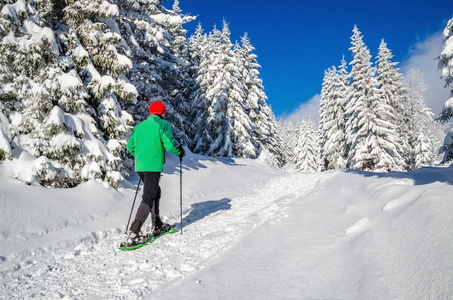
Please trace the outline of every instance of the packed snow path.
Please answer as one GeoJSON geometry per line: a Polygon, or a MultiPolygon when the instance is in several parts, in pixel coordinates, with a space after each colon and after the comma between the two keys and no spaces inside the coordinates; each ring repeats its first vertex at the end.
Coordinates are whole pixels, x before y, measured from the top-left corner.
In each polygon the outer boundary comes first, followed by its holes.
{"type": "Polygon", "coordinates": [[[222,254],[222,259],[206,264],[206,268],[160,290],[157,299],[374,299],[449,299],[453,294],[453,223],[451,217],[453,210],[453,169],[438,170],[429,168],[410,173],[375,174],[363,172],[329,172],[323,175],[315,174],[295,175],[279,182],[294,193],[288,193],[288,200],[280,203],[270,219],[243,239],[238,245],[222,254]],[[305,193],[304,184],[314,186],[310,193],[305,193]]]}
{"type": "Polygon", "coordinates": [[[19,253],[11,260],[4,262],[0,272],[2,295],[9,295],[15,298],[68,298],[88,299],[98,297],[109,299],[132,299],[150,294],[163,284],[179,277],[183,277],[198,268],[201,262],[213,259],[240,241],[241,238],[265,222],[272,221],[279,217],[275,212],[284,204],[313,189],[319,179],[325,177],[315,173],[310,179],[299,182],[280,178],[272,180],[252,195],[227,199],[227,198],[194,204],[184,219],[184,234],[177,233],[163,237],[151,245],[139,250],[124,252],[116,249],[120,242],[125,238],[118,228],[109,232],[92,232],[76,245],[69,242],[60,247],[47,247],[19,253]]]}
{"type": "Polygon", "coordinates": [[[453,294],[453,226],[451,218],[453,211],[453,173],[451,169],[425,169],[412,173],[371,174],[364,172],[349,172],[339,171],[308,174],[276,175],[249,190],[245,184],[243,193],[218,186],[213,195],[231,194],[235,196],[193,203],[184,216],[184,234],[177,233],[163,237],[151,245],[134,251],[125,252],[115,249],[124,236],[120,229],[94,232],[83,237],[1,258],[0,269],[0,296],[9,299],[98,299],[299,299],[322,298],[363,299],[446,299],[453,294]]]}

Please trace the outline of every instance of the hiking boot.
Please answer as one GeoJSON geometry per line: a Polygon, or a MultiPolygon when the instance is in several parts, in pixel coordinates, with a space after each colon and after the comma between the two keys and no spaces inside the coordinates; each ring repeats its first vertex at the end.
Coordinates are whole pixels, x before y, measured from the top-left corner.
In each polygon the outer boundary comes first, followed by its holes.
{"type": "Polygon", "coordinates": [[[161,235],[159,234],[169,231],[171,227],[171,225],[166,223],[163,223],[159,226],[154,226],[152,232],[153,236],[161,235]]]}
{"type": "Polygon", "coordinates": [[[138,235],[131,231],[128,237],[127,242],[126,242],[129,247],[132,246],[139,245],[137,244],[142,244],[147,242],[147,238],[144,236],[142,236],[138,235]]]}

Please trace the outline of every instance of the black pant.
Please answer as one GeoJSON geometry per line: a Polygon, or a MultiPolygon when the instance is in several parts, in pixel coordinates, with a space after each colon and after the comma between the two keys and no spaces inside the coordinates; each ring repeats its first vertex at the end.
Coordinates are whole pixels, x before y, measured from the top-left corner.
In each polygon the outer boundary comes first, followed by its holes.
{"type": "Polygon", "coordinates": [[[143,192],[142,201],[137,211],[135,219],[131,225],[130,230],[138,235],[143,224],[146,220],[151,212],[152,220],[152,225],[158,227],[162,225],[159,215],[159,204],[161,196],[161,190],[159,184],[161,172],[137,172],[144,184],[143,192]]]}

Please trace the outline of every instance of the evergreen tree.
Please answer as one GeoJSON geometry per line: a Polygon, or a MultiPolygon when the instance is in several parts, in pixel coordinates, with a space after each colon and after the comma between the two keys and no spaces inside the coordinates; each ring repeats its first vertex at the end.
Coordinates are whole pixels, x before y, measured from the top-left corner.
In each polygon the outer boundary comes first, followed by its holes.
{"type": "Polygon", "coordinates": [[[332,123],[333,116],[332,112],[333,108],[333,100],[331,99],[332,95],[334,75],[338,74],[334,66],[324,72],[323,82],[322,84],[320,104],[319,117],[318,123],[320,135],[320,149],[321,157],[325,157],[327,152],[326,145],[329,135],[329,130],[332,123]]]}
{"type": "Polygon", "coordinates": [[[184,144],[189,144],[188,132],[191,128],[187,126],[186,118],[188,93],[186,89],[189,73],[185,53],[186,31],[182,28],[182,24],[192,21],[194,17],[182,15],[179,6],[179,2],[175,2],[172,10],[168,10],[162,6],[161,1],[152,1],[118,0],[120,11],[119,27],[126,39],[124,46],[128,51],[133,63],[133,67],[127,75],[132,83],[136,86],[139,94],[137,104],[128,107],[128,111],[132,113],[136,122],[141,122],[149,116],[148,107],[154,101],[162,101],[167,107],[166,119],[172,124],[175,138],[184,144]]]}
{"type": "MultiPolygon", "coordinates": [[[[451,92],[449,99],[445,103],[442,111],[437,118],[440,122],[446,122],[452,118],[453,114],[453,62],[453,18],[448,21],[448,22],[446,27],[443,32],[444,43],[444,47],[439,57],[439,67],[442,71],[442,76],[445,80],[446,86],[450,86],[451,92]]],[[[441,151],[444,155],[443,163],[453,160],[453,127],[446,136],[441,151]]]]}
{"type": "Polygon", "coordinates": [[[351,169],[371,170],[380,171],[403,170],[402,158],[398,151],[398,138],[395,125],[392,121],[396,119],[386,93],[386,85],[382,83],[391,75],[384,70],[391,70],[393,66],[389,62],[390,54],[384,54],[385,44],[381,44],[378,79],[374,75],[374,70],[371,64],[371,55],[364,43],[360,31],[355,27],[353,31],[352,46],[353,57],[351,72],[350,92],[346,106],[346,115],[347,119],[346,128],[348,144],[348,164],[351,169]],[[379,83],[381,89],[376,89],[379,83]]]}
{"type": "Polygon", "coordinates": [[[141,122],[149,116],[148,107],[153,101],[160,100],[167,105],[167,118],[173,126],[176,138],[200,152],[216,156],[257,157],[262,151],[268,151],[279,160],[280,148],[275,119],[266,99],[253,47],[246,35],[241,39],[243,45],[232,45],[228,26],[225,21],[222,31],[214,29],[209,36],[204,35],[200,24],[195,35],[188,40],[182,25],[196,18],[182,14],[177,0],[171,10],[164,8],[161,0],[81,0],[59,1],[37,0],[13,0],[0,2],[0,159],[13,159],[13,149],[27,152],[36,157],[33,183],[38,183],[55,186],[74,186],[85,180],[95,179],[116,186],[126,173],[123,162],[128,156],[126,142],[134,123],[141,122]]]}
{"type": "Polygon", "coordinates": [[[304,120],[303,120],[297,125],[298,129],[298,135],[297,144],[294,149],[296,161],[295,162],[295,167],[303,172],[314,172],[319,171],[319,160],[318,135],[316,127],[313,122],[304,120]]]}
{"type": "Polygon", "coordinates": [[[2,112],[4,109],[2,102],[0,102],[0,161],[9,160],[13,159],[12,158],[12,150],[11,143],[13,139],[12,138],[12,127],[8,119],[2,112]]]}
{"type": "Polygon", "coordinates": [[[277,124],[277,133],[279,138],[282,160],[281,159],[282,165],[292,164],[295,160],[293,148],[295,147],[296,141],[295,130],[293,125],[289,123],[285,123],[281,119],[277,124]]]}
{"type": "Polygon", "coordinates": [[[107,2],[98,3],[94,1],[77,1],[66,3],[53,3],[46,1],[34,1],[26,2],[19,0],[14,3],[1,5],[0,28],[1,47],[0,64],[2,86],[1,97],[5,101],[6,115],[10,120],[18,147],[37,157],[44,156],[38,160],[40,167],[34,171],[34,182],[56,186],[74,186],[83,180],[96,179],[107,181],[115,186],[122,178],[125,141],[122,136],[130,130],[131,118],[120,106],[120,102],[135,101],[136,89],[126,81],[124,74],[131,66],[131,62],[121,51],[119,46],[122,37],[115,31],[115,20],[118,15],[118,7],[107,2]]]}
{"type": "Polygon", "coordinates": [[[272,154],[279,165],[278,161],[282,159],[276,132],[276,121],[271,109],[266,102],[267,97],[264,91],[264,87],[262,81],[259,77],[259,73],[258,68],[261,67],[256,60],[256,56],[253,52],[255,49],[250,42],[249,35],[245,34],[241,39],[241,43],[242,47],[237,47],[236,53],[238,58],[239,68],[245,92],[245,96],[244,109],[250,120],[252,127],[252,131],[257,143],[255,146],[257,152],[260,153],[264,148],[272,154]]]}
{"type": "Polygon", "coordinates": [[[347,163],[346,148],[345,118],[345,107],[348,100],[348,96],[350,92],[350,75],[347,70],[347,63],[343,56],[341,63],[339,67],[339,80],[337,88],[337,110],[335,116],[335,121],[337,125],[337,133],[331,136],[336,140],[338,144],[334,148],[339,150],[335,152],[339,155],[334,157],[334,162],[331,162],[332,165],[337,168],[342,169],[346,168],[347,163]]]}
{"type": "Polygon", "coordinates": [[[382,122],[382,126],[386,129],[384,135],[379,137],[386,140],[387,146],[383,146],[389,151],[385,151],[394,157],[385,167],[398,170],[407,169],[409,153],[407,142],[407,121],[405,117],[407,110],[407,98],[405,97],[406,91],[403,85],[402,80],[403,76],[396,67],[397,63],[390,60],[394,57],[383,39],[379,47],[376,65],[376,70],[378,83],[379,101],[379,113],[377,117],[382,122]],[[395,150],[399,155],[392,154],[395,150]]]}
{"type": "Polygon", "coordinates": [[[404,84],[407,91],[408,107],[407,111],[408,121],[408,131],[407,133],[409,149],[409,162],[410,170],[414,170],[424,166],[429,166],[435,161],[439,147],[441,143],[443,131],[441,127],[433,119],[434,114],[431,111],[425,104],[423,94],[427,87],[424,81],[422,73],[418,70],[410,69],[404,81],[404,84]]]}
{"type": "Polygon", "coordinates": [[[375,158],[371,154],[374,145],[373,141],[372,130],[374,115],[373,111],[374,107],[374,103],[377,99],[377,95],[376,88],[377,84],[371,64],[371,55],[363,40],[361,33],[355,25],[353,31],[351,52],[352,50],[353,59],[350,63],[351,67],[350,77],[351,77],[349,94],[345,106],[345,113],[346,121],[345,128],[347,145],[348,167],[352,169],[367,170],[374,170],[376,163],[375,158]]]}
{"type": "Polygon", "coordinates": [[[247,106],[245,90],[239,68],[237,52],[233,51],[228,24],[224,20],[222,32],[215,28],[209,36],[207,53],[202,56],[200,64],[200,88],[202,92],[198,96],[197,105],[200,109],[195,121],[198,129],[195,138],[196,144],[194,150],[213,156],[224,156],[255,157],[259,154],[250,119],[246,112],[247,106]]]}
{"type": "Polygon", "coordinates": [[[172,122],[172,119],[167,119],[176,125],[184,134],[179,134],[178,139],[182,144],[189,145],[190,143],[190,136],[192,129],[192,123],[190,119],[191,115],[190,108],[190,98],[192,91],[191,86],[192,82],[190,64],[190,59],[188,51],[188,40],[186,37],[187,30],[182,27],[183,24],[190,22],[196,19],[195,17],[187,15],[183,15],[179,5],[179,1],[175,0],[171,11],[169,11],[171,18],[174,22],[168,22],[168,29],[173,38],[170,48],[174,54],[174,58],[170,61],[175,61],[179,72],[177,73],[173,72],[172,77],[177,78],[171,92],[171,103],[177,113],[177,122],[172,122]]]}
{"type": "Polygon", "coordinates": [[[208,121],[208,108],[211,101],[206,96],[212,82],[213,75],[213,69],[210,67],[212,62],[211,59],[217,55],[217,37],[220,33],[215,26],[209,35],[204,34],[200,23],[194,36],[192,36],[190,42],[191,64],[191,71],[195,77],[195,83],[193,86],[194,90],[191,95],[191,106],[193,113],[193,132],[191,149],[195,152],[200,153],[206,153],[210,145],[214,141],[206,125],[208,121]]]}
{"type": "Polygon", "coordinates": [[[200,98],[200,94],[202,91],[200,87],[200,83],[202,78],[200,75],[200,71],[202,70],[201,65],[202,60],[207,61],[203,55],[205,55],[207,51],[207,36],[204,31],[200,22],[198,25],[194,33],[188,40],[187,53],[186,51],[187,60],[189,63],[189,78],[188,82],[189,106],[190,113],[189,117],[190,121],[194,119],[196,108],[197,102],[200,98]]]}
{"type": "MultiPolygon", "coordinates": [[[[260,132],[257,133],[258,137],[257,138],[259,142],[263,143],[263,148],[260,153],[260,155],[265,155],[268,151],[270,154],[270,158],[272,161],[274,166],[279,167],[283,167],[285,162],[282,143],[282,138],[279,132],[279,126],[273,113],[271,108],[267,107],[269,110],[269,114],[271,115],[271,119],[269,121],[269,132],[272,133],[268,136],[268,140],[265,145],[262,136],[260,132]]],[[[269,115],[265,111],[264,115],[269,115]]]]}
{"type": "Polygon", "coordinates": [[[319,115],[320,151],[321,158],[327,158],[330,162],[331,167],[335,169],[345,168],[344,149],[345,140],[344,137],[344,112],[343,112],[346,95],[346,88],[344,79],[347,78],[346,74],[346,63],[343,59],[339,72],[334,66],[325,72],[323,87],[321,93],[320,111],[319,115]]]}

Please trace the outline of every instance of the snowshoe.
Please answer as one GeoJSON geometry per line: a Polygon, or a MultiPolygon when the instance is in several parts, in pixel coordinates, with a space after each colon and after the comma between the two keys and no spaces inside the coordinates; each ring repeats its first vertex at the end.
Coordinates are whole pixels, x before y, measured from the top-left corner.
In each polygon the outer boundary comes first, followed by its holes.
{"type": "Polygon", "coordinates": [[[147,243],[148,242],[150,238],[148,235],[144,236],[142,235],[138,235],[134,233],[131,233],[128,237],[126,242],[124,242],[120,244],[120,248],[125,248],[147,243]]]}
{"type": "Polygon", "coordinates": [[[154,229],[153,227],[152,236],[158,236],[173,229],[175,226],[176,225],[172,225],[165,223],[164,223],[159,226],[156,226],[154,229]]]}
{"type": "Polygon", "coordinates": [[[157,239],[165,235],[170,234],[176,232],[177,228],[176,225],[164,224],[155,228],[152,233],[147,234],[143,236],[138,236],[140,237],[135,236],[129,237],[127,242],[121,243],[119,249],[122,250],[134,250],[153,243],[157,239]]]}

